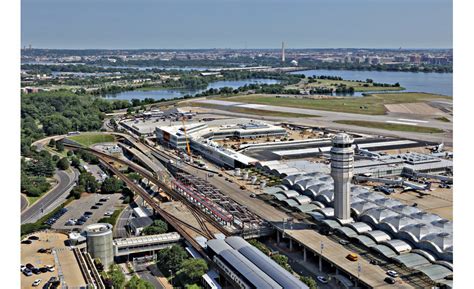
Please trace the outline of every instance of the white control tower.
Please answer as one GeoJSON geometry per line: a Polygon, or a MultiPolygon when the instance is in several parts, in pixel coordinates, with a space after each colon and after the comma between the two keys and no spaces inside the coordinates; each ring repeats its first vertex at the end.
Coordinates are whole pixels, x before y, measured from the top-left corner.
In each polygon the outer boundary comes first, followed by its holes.
{"type": "Polygon", "coordinates": [[[345,223],[353,221],[350,216],[350,183],[353,176],[354,155],[354,151],[352,147],[353,139],[350,135],[343,133],[339,133],[332,139],[331,158],[331,175],[334,181],[334,215],[340,222],[345,223]]]}

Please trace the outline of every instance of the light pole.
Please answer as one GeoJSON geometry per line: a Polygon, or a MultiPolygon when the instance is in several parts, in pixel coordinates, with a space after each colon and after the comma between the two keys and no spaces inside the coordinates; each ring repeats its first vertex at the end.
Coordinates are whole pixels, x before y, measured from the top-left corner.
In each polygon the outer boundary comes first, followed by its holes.
{"type": "Polygon", "coordinates": [[[169,271],[171,277],[170,280],[171,285],[173,288],[173,273],[171,269],[169,271]]]}
{"type": "Polygon", "coordinates": [[[360,262],[359,260],[357,270],[357,274],[356,287],[358,287],[359,279],[360,281],[360,277],[361,267],[360,262]]]}
{"type": "Polygon", "coordinates": [[[319,265],[319,270],[322,274],[322,260],[324,245],[324,244],[321,240],[320,249],[319,265]]]}

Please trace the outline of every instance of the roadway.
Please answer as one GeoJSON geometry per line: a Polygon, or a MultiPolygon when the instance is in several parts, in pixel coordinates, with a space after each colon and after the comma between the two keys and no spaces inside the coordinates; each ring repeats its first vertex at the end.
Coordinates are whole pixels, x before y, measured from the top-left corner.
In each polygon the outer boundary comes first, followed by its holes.
{"type": "Polygon", "coordinates": [[[79,173],[76,169],[65,171],[56,171],[55,177],[58,181],[58,184],[51,190],[38,200],[26,210],[22,212],[21,217],[21,224],[30,223],[37,221],[41,217],[51,211],[62,203],[66,198],[70,190],[74,185],[77,179],[78,179],[79,173]]]}
{"type": "Polygon", "coordinates": [[[21,212],[23,212],[28,206],[28,201],[26,197],[22,194],[21,195],[21,212]]]}
{"type": "Polygon", "coordinates": [[[116,238],[124,238],[129,237],[126,228],[125,228],[131,215],[133,211],[129,204],[121,213],[118,218],[116,224],[113,229],[113,237],[116,238]]]}

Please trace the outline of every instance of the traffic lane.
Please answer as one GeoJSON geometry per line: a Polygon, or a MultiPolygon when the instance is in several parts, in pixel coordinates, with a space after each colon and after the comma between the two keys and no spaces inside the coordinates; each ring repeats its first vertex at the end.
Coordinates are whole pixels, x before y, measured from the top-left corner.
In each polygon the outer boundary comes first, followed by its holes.
{"type": "Polygon", "coordinates": [[[41,214],[41,210],[45,210],[51,205],[64,193],[70,188],[71,188],[75,181],[78,176],[78,172],[74,169],[72,174],[68,173],[64,171],[57,171],[55,176],[56,176],[58,180],[58,184],[48,193],[35,203],[21,215],[21,220],[22,224],[26,222],[37,215],[41,214]]]}
{"type": "Polygon", "coordinates": [[[113,231],[114,238],[124,238],[128,237],[128,234],[125,228],[132,213],[132,210],[130,206],[127,206],[122,212],[118,219],[113,231]]]}
{"type": "Polygon", "coordinates": [[[25,210],[28,206],[28,202],[26,198],[22,193],[21,196],[21,212],[25,210]]]}

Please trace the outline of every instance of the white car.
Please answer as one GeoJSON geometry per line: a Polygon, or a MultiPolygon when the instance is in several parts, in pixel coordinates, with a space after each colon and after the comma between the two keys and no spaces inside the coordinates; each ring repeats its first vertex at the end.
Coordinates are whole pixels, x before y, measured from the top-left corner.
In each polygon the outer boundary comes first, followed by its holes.
{"type": "Polygon", "coordinates": [[[396,271],[392,270],[388,270],[387,272],[386,270],[386,274],[392,277],[398,277],[399,275],[396,271]]]}
{"type": "Polygon", "coordinates": [[[45,268],[47,268],[49,272],[54,272],[55,270],[54,266],[50,265],[46,265],[45,268]]]}
{"type": "Polygon", "coordinates": [[[32,284],[32,286],[36,287],[37,286],[41,283],[42,279],[36,279],[32,284]]]}
{"type": "Polygon", "coordinates": [[[20,270],[21,268],[21,272],[23,272],[26,267],[25,265],[21,265],[20,270]]]}
{"type": "Polygon", "coordinates": [[[317,276],[317,280],[322,283],[325,284],[329,283],[328,282],[328,279],[326,277],[322,276],[317,276]]]}

